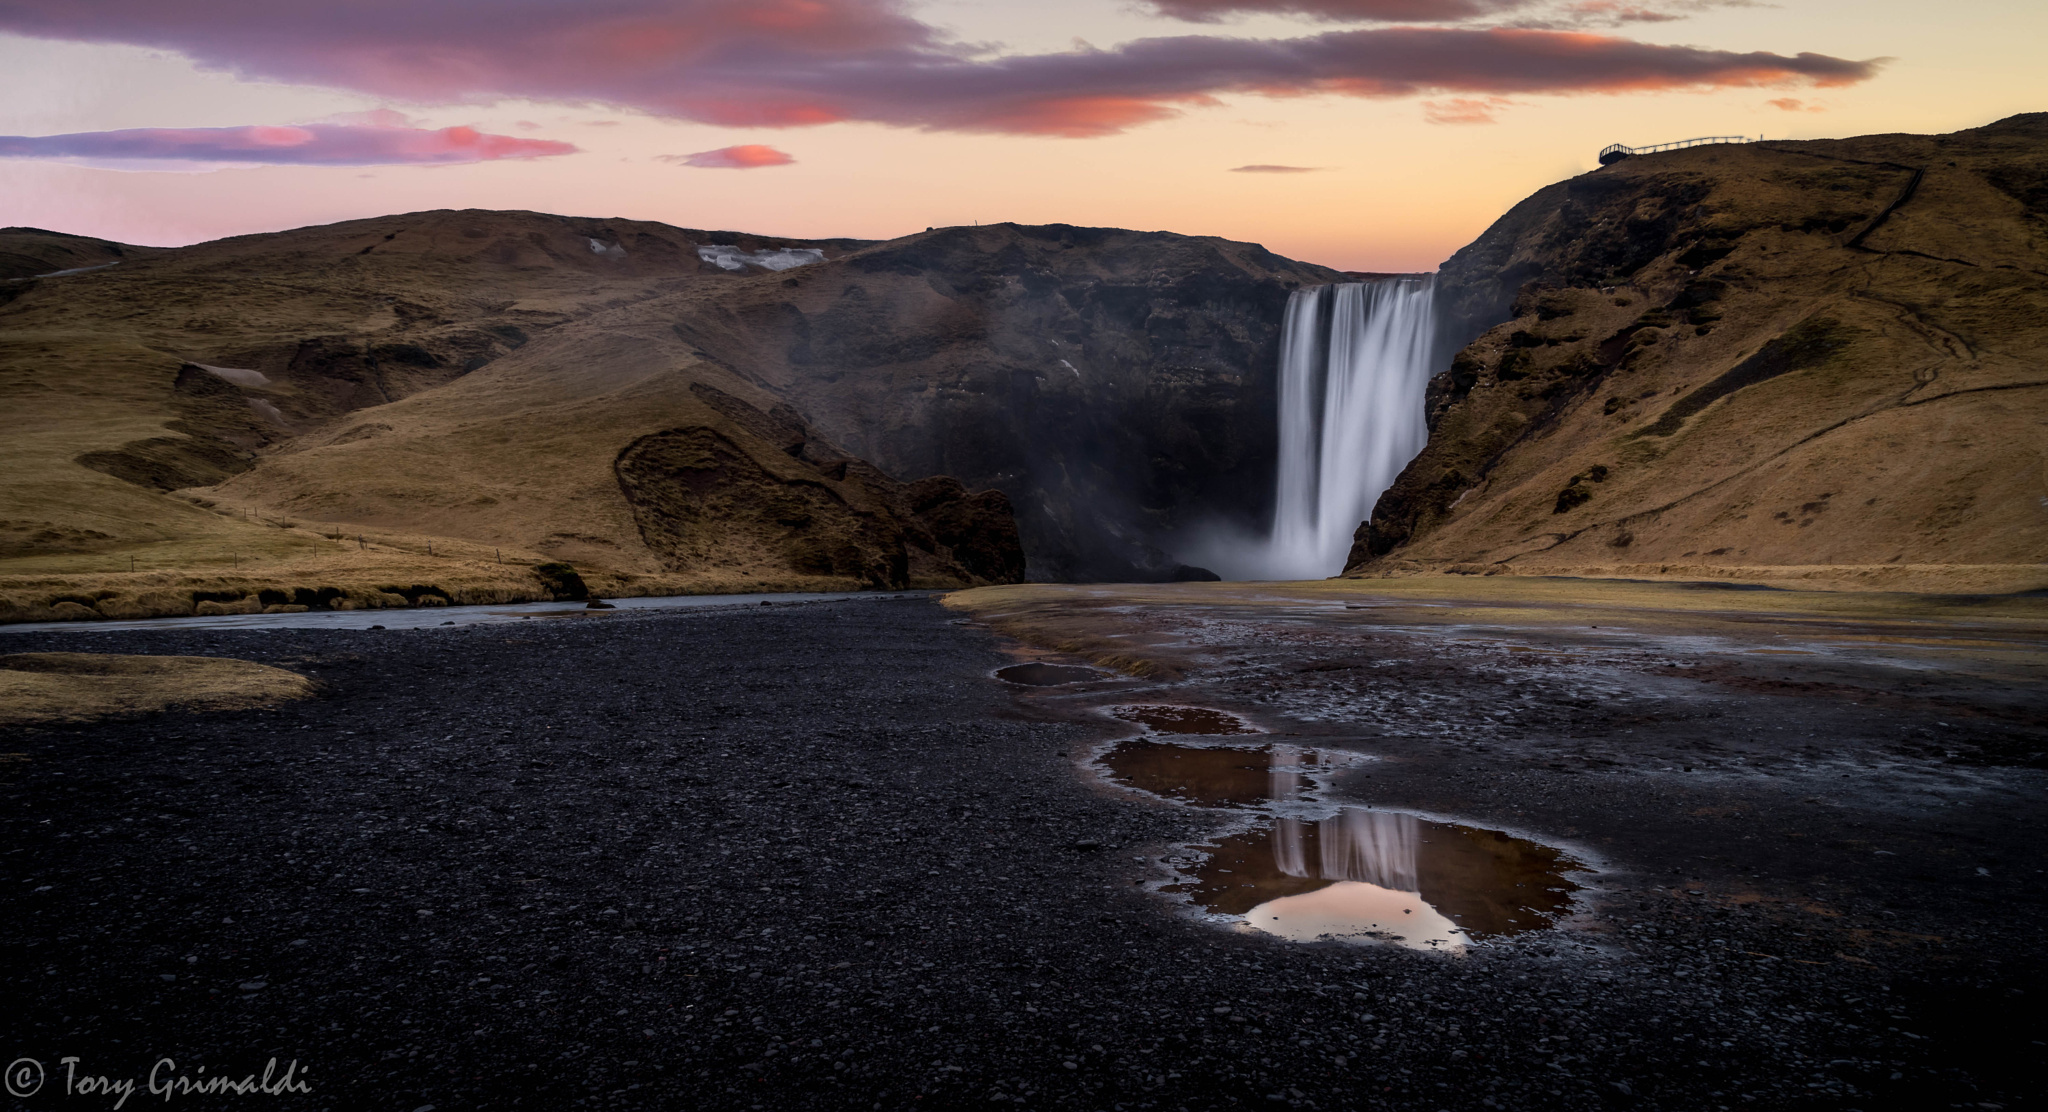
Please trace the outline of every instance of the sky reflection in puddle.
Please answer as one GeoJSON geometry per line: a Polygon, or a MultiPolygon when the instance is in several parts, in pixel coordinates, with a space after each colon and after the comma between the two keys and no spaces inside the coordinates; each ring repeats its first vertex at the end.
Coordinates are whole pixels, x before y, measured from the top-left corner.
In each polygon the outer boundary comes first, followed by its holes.
{"type": "Polygon", "coordinates": [[[1208,708],[1181,705],[1156,704],[1113,707],[1110,713],[1116,718],[1145,726],[1157,733],[1189,735],[1232,735],[1253,734],[1259,732],[1233,714],[1208,708]]]}
{"type": "Polygon", "coordinates": [[[1272,816],[1250,828],[1187,851],[1195,860],[1177,863],[1184,880],[1163,888],[1215,914],[1239,919],[1245,927],[1292,940],[1384,941],[1421,949],[1456,951],[1475,941],[1547,928],[1571,906],[1571,894],[1580,888],[1567,874],[1584,869],[1558,850],[1500,832],[1354,806],[1308,813],[1329,772],[1360,759],[1354,755],[1294,745],[1226,746],[1140,738],[1115,743],[1098,761],[1107,778],[1150,793],[1197,806],[1266,810],[1272,816]]]}

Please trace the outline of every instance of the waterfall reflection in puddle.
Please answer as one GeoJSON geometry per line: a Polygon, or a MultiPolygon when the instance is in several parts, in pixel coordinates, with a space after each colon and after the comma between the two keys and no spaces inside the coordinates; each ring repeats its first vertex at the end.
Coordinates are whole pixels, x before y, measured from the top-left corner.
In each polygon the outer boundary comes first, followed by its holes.
{"type": "Polygon", "coordinates": [[[1256,807],[1272,802],[1305,798],[1316,786],[1316,777],[1331,771],[1337,761],[1318,750],[1289,745],[1235,746],[1207,746],[1143,739],[1120,742],[1101,757],[1101,763],[1112,779],[1154,794],[1205,807],[1256,807]]]}
{"type": "Polygon", "coordinates": [[[1311,806],[1325,776],[1350,756],[1286,744],[1251,747],[1186,745],[1141,738],[1114,744],[1099,761],[1109,778],[1148,792],[1199,806],[1274,810],[1271,819],[1209,845],[1189,847],[1201,860],[1180,868],[1185,880],[1163,888],[1215,914],[1242,919],[1243,926],[1292,940],[1382,941],[1438,951],[1459,951],[1471,941],[1543,929],[1569,908],[1576,885],[1567,874],[1584,868],[1555,849],[1498,832],[1403,814],[1348,806],[1319,814],[1277,813],[1311,806]]]}

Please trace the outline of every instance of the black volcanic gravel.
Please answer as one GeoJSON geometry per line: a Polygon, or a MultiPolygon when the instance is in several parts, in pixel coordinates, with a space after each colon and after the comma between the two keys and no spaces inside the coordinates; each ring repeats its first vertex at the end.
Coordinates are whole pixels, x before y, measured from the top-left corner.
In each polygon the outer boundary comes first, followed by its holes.
{"type": "MultiPolygon", "coordinates": [[[[1646,1109],[2023,1107],[2042,1061],[2039,959],[1995,944],[2039,931],[2021,924],[1961,951],[1905,941],[1897,969],[1848,960],[1785,899],[1710,906],[1682,896],[1598,908],[1610,932],[1541,931],[1455,959],[1380,947],[1289,944],[1184,919],[1144,888],[1170,844],[1219,829],[1217,815],[1105,791],[1076,765],[1103,730],[1056,720],[987,675],[1005,662],[990,637],[923,599],[578,619],[414,631],[0,633],[0,651],[70,650],[237,656],[304,670],[325,685],[321,697],[260,712],[179,714],[14,733],[1,768],[6,1058],[40,1059],[50,1078],[21,1108],[112,1107],[112,1098],[62,1096],[64,1055],[84,1074],[143,1082],[160,1057],[185,1077],[242,1075],[295,1059],[310,1095],[179,1098],[175,1107],[386,1108],[1152,1108],[1646,1109]]],[[[2007,915],[2040,915],[2039,877],[2000,898],[2007,915]]]]}

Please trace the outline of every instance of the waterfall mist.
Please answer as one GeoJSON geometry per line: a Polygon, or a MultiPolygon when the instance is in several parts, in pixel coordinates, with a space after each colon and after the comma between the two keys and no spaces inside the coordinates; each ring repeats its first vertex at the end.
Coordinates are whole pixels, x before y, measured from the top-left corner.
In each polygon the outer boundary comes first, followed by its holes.
{"type": "Polygon", "coordinates": [[[1291,294],[1283,324],[1278,385],[1279,446],[1274,517],[1267,538],[1232,538],[1212,533],[1188,545],[1185,557],[1233,579],[1304,579],[1330,577],[1341,572],[1355,532],[1380,496],[1427,441],[1423,396],[1431,373],[1434,280],[1427,276],[1304,288],[1291,294]]]}

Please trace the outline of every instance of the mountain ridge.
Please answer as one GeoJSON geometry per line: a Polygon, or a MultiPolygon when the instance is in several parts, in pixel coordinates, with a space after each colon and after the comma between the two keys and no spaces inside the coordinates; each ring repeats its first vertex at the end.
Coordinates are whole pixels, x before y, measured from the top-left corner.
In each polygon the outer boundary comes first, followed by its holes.
{"type": "Polygon", "coordinates": [[[441,210],[236,238],[95,272],[27,281],[0,314],[0,387],[32,431],[7,446],[14,475],[0,510],[0,593],[13,620],[250,605],[261,595],[387,604],[398,595],[498,602],[543,592],[530,567],[572,562],[601,593],[962,585],[1018,572],[1020,545],[1107,569],[1107,577],[1190,575],[1148,540],[1181,491],[1124,500],[1116,471],[1133,460],[1182,484],[1224,480],[1251,492],[1272,414],[1239,398],[1248,367],[1270,378],[1279,304],[1293,286],[1335,275],[1218,238],[1064,226],[937,229],[888,243],[812,241],[540,214],[441,210]],[[677,538],[675,513],[697,495],[658,494],[621,457],[652,435],[718,457],[706,474],[744,475],[763,495],[722,554],[677,538]],[[1009,408],[1041,394],[1087,420],[1051,416],[1026,440],[983,435],[1009,408]],[[1118,415],[1173,411],[1159,451],[1118,415]],[[890,416],[905,390],[927,400],[916,420],[890,416]],[[836,322],[871,315],[873,351],[836,322]],[[1209,306],[1236,304],[1229,328],[1204,328],[1209,306]],[[955,472],[970,480],[959,488],[896,479],[955,472]],[[1090,454],[1121,436],[1121,458],[1100,466],[1090,454]],[[1105,357],[1055,356],[1062,336],[1105,357]],[[889,370],[908,342],[928,365],[889,370]],[[771,490],[824,498],[799,513],[771,490]],[[988,487],[1025,494],[1030,505],[977,493],[988,487]],[[780,271],[792,250],[821,260],[780,271]],[[1077,364],[1100,383],[1079,390],[1077,364]],[[714,242],[727,265],[698,256],[714,242]],[[765,520],[790,535],[768,543],[765,520]]]}

